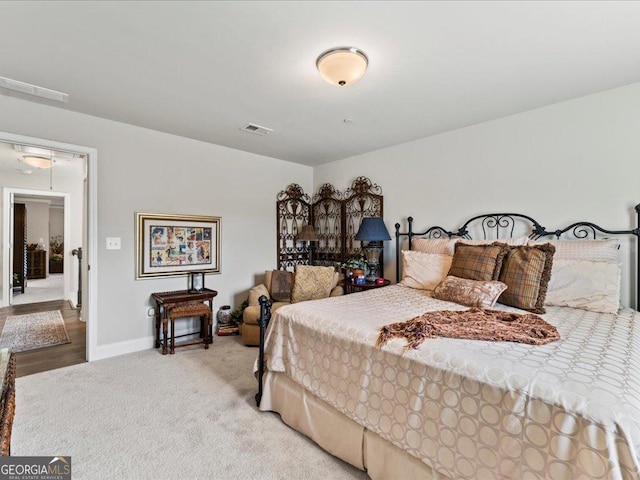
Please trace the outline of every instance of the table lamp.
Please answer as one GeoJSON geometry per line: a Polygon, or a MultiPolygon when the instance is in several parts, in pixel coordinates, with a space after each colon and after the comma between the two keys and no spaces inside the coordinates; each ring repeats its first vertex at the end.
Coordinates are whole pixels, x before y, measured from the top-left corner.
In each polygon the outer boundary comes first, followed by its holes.
{"type": "Polygon", "coordinates": [[[363,245],[363,249],[368,265],[368,274],[366,278],[367,282],[374,282],[379,276],[379,259],[382,248],[382,241],[392,240],[385,225],[382,217],[363,217],[359,230],[356,235],[355,239],[362,242],[367,241],[367,245],[363,245]]]}
{"type": "Polygon", "coordinates": [[[304,225],[301,231],[297,237],[296,236],[296,241],[306,242],[309,254],[308,264],[313,265],[312,261],[313,255],[313,246],[311,242],[316,241],[319,239],[312,225],[304,225]]]}

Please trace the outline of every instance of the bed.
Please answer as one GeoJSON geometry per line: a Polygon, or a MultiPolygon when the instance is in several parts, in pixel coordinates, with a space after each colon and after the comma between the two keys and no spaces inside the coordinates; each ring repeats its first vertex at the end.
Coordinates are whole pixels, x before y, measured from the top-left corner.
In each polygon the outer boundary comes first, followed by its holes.
{"type": "MultiPolygon", "coordinates": [[[[436,227],[414,233],[411,216],[406,233],[396,223],[396,260],[398,284],[360,293],[290,305],[270,315],[268,299],[261,299],[261,344],[256,369],[259,380],[258,408],[279,413],[284,422],[316,441],[322,448],[366,472],[373,479],[393,478],[554,479],[640,479],[640,319],[637,309],[619,307],[620,285],[619,244],[599,237],[632,239],[636,244],[635,260],[639,262],[638,247],[639,230],[608,230],[586,221],[549,231],[531,217],[518,214],[489,214],[474,217],[454,231],[436,227]],[[463,312],[470,307],[437,297],[437,289],[409,287],[405,270],[416,269],[407,259],[422,247],[422,260],[452,252],[453,263],[464,239],[467,245],[486,245],[507,236],[511,252],[529,252],[553,238],[555,270],[551,270],[544,313],[536,314],[556,329],[561,339],[542,345],[447,338],[428,338],[416,349],[407,348],[407,340],[398,338],[377,346],[382,327],[435,311],[463,312]],[[585,295],[584,285],[566,284],[571,277],[599,289],[585,295]],[[581,294],[567,302],[563,288],[581,294]],[[435,245],[453,251],[428,253],[435,245]],[[480,232],[480,242],[471,242],[472,232],[480,232]],[[575,240],[556,240],[568,236],[585,243],[578,247],[575,240]],[[610,272],[618,272],[615,286],[610,272]]],[[[490,310],[527,314],[521,308],[497,303],[490,310]]],[[[639,302],[638,264],[633,265],[635,293],[639,302]]],[[[635,208],[640,222],[640,205],[635,208]]]]}

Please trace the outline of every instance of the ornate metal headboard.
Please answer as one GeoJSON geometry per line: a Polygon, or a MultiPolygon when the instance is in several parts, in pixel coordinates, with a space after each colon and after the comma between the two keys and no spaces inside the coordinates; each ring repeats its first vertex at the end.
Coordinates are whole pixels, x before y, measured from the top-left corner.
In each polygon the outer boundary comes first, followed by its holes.
{"type": "Polygon", "coordinates": [[[472,239],[470,232],[481,232],[484,239],[497,239],[525,235],[532,239],[559,238],[564,235],[577,239],[595,239],[602,235],[631,235],[636,237],[635,273],[636,303],[636,309],[640,309],[640,203],[635,208],[637,219],[636,228],[631,230],[609,230],[591,222],[576,222],[566,227],[553,230],[547,229],[530,216],[516,213],[497,213],[478,215],[468,220],[454,232],[438,226],[433,226],[422,232],[414,232],[413,227],[413,217],[407,217],[408,227],[407,232],[401,232],[399,223],[395,223],[396,249],[396,281],[400,282],[400,266],[402,261],[401,254],[403,237],[408,237],[408,249],[411,250],[413,237],[428,238],[455,238],[472,239]]]}

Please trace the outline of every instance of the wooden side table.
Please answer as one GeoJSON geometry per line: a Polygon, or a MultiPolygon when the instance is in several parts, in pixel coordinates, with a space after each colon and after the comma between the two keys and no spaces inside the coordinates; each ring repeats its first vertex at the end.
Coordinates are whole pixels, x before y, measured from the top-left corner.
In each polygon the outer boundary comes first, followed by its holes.
{"type": "MultiPolygon", "coordinates": [[[[168,314],[169,309],[177,305],[186,305],[192,303],[208,303],[209,308],[213,313],[213,299],[217,295],[217,291],[205,288],[198,292],[190,292],[187,290],[160,292],[153,293],[151,296],[155,301],[156,305],[155,312],[155,348],[163,347],[162,354],[167,355],[168,325],[169,321],[168,314]],[[162,323],[162,338],[160,335],[160,326],[162,323]]],[[[205,340],[213,338],[212,325],[207,325],[208,331],[205,340]]],[[[202,330],[199,334],[203,335],[202,330]]],[[[199,332],[193,332],[194,335],[199,332]]]]}
{"type": "Polygon", "coordinates": [[[366,290],[384,287],[390,285],[390,280],[384,278],[384,283],[380,284],[373,282],[367,282],[363,284],[357,284],[353,282],[343,281],[343,287],[345,291],[345,294],[349,294],[366,290]]]}

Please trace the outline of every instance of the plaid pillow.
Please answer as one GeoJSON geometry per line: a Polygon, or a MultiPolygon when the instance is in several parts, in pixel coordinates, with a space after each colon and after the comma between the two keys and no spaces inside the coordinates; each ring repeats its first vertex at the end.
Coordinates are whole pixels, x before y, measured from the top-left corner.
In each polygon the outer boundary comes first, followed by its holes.
{"type": "Polygon", "coordinates": [[[502,265],[502,269],[498,279],[509,287],[499,298],[500,303],[536,313],[546,313],[543,304],[546,296],[547,288],[551,275],[555,247],[550,244],[541,244],[543,245],[510,247],[502,265]]]}
{"type": "Polygon", "coordinates": [[[505,243],[495,242],[489,245],[470,245],[459,242],[455,244],[455,251],[450,269],[448,275],[472,280],[485,281],[497,280],[502,266],[503,260],[509,248],[505,243]]]}

